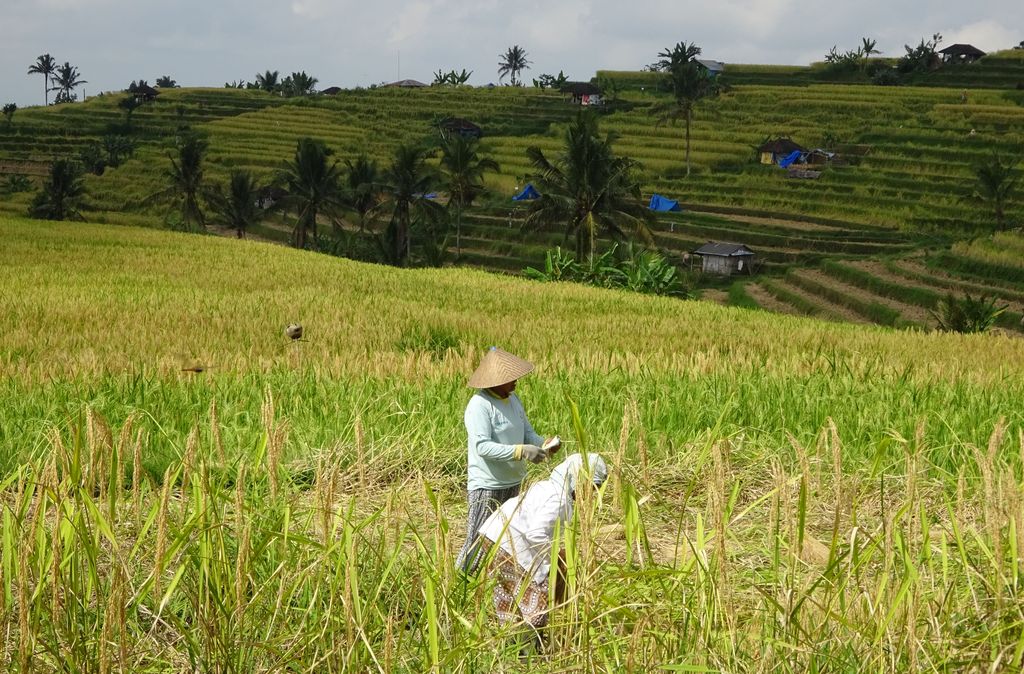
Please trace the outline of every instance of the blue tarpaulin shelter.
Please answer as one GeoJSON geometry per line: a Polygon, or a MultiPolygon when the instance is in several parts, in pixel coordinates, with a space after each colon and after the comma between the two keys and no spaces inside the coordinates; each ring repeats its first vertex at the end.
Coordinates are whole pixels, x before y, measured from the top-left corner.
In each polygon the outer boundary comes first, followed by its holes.
{"type": "Polygon", "coordinates": [[[682,211],[682,210],[677,201],[668,199],[658,194],[652,194],[648,208],[653,211],[664,212],[682,211]]]}
{"type": "Polygon", "coordinates": [[[799,150],[794,150],[786,156],[784,158],[780,159],[778,163],[780,167],[785,168],[789,167],[793,163],[801,156],[802,152],[799,150]]]}
{"type": "Polygon", "coordinates": [[[518,194],[512,197],[512,200],[517,201],[536,199],[541,196],[531,183],[526,185],[524,189],[518,194]]]}

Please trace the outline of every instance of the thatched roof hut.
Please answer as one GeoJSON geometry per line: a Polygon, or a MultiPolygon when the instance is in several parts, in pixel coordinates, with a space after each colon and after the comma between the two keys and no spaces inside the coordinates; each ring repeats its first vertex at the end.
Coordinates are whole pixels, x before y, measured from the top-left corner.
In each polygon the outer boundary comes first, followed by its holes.
{"type": "Polygon", "coordinates": [[[761,164],[775,164],[780,158],[785,157],[795,151],[805,152],[804,148],[786,136],[781,136],[774,138],[770,137],[756,149],[760,157],[761,164]]]}
{"type": "Polygon", "coordinates": [[[938,54],[942,55],[943,63],[966,63],[973,62],[984,56],[985,52],[969,44],[956,43],[938,51],[938,54]]]}
{"type": "Polygon", "coordinates": [[[445,132],[457,134],[465,138],[479,138],[483,136],[481,127],[466,119],[454,117],[449,117],[440,122],[439,127],[445,132]]]}

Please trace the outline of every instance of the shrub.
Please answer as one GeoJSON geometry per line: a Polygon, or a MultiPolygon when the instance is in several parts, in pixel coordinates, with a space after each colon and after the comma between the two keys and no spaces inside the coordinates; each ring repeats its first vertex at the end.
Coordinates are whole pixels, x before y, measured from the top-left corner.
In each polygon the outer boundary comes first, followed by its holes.
{"type": "Polygon", "coordinates": [[[938,324],[940,330],[962,333],[978,333],[987,331],[1007,309],[1007,305],[997,306],[995,297],[980,296],[976,298],[966,293],[959,299],[951,292],[940,302],[936,311],[931,312],[938,324]]]}

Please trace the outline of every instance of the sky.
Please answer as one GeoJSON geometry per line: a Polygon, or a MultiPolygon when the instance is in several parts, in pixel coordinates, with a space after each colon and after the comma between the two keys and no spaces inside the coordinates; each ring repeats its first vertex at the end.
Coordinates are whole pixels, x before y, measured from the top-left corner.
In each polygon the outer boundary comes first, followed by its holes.
{"type": "Polygon", "coordinates": [[[430,83],[436,70],[472,70],[471,85],[497,82],[498,55],[514,43],[524,48],[533,64],[524,79],[562,70],[573,79],[590,79],[598,69],[637,70],[656,59],[657,52],[682,40],[701,45],[704,57],[730,63],[807,64],[821,59],[834,44],[841,50],[857,48],[863,36],[876,40],[884,55],[900,56],[904,45],[941,32],[944,45],[965,41],[987,51],[1009,47],[1024,40],[1024,0],[975,0],[971,2],[908,0],[817,2],[789,0],[631,0],[521,0],[515,3],[487,0],[0,0],[0,105],[13,101],[21,107],[43,103],[43,78],[25,71],[44,52],[77,66],[85,79],[84,94],[123,89],[133,80],[169,75],[183,86],[221,86],[227,81],[250,79],[267,69],[287,73],[303,70],[319,79],[319,87],[364,85],[410,77],[430,83]]]}

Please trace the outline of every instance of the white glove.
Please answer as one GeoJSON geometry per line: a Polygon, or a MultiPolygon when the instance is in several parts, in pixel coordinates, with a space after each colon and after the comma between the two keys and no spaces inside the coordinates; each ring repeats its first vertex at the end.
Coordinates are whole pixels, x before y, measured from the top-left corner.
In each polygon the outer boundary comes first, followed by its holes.
{"type": "Polygon", "coordinates": [[[524,445],[519,445],[516,450],[515,457],[518,460],[528,460],[534,463],[539,463],[543,461],[547,458],[547,453],[542,449],[535,445],[526,444],[524,445]]]}

